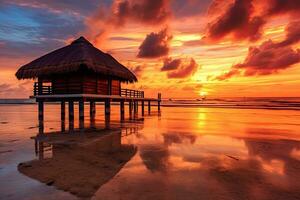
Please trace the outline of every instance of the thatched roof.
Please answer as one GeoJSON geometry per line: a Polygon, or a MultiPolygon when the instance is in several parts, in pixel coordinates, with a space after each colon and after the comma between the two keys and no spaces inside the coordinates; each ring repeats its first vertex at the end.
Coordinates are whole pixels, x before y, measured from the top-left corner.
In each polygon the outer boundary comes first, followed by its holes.
{"type": "Polygon", "coordinates": [[[23,66],[17,71],[16,76],[19,79],[27,79],[40,77],[49,76],[57,74],[65,74],[78,71],[79,69],[86,68],[98,74],[112,76],[124,81],[134,82],[138,80],[135,75],[129,70],[110,55],[101,51],[93,46],[90,42],[83,37],[80,37],[69,45],[49,53],[23,66]]]}

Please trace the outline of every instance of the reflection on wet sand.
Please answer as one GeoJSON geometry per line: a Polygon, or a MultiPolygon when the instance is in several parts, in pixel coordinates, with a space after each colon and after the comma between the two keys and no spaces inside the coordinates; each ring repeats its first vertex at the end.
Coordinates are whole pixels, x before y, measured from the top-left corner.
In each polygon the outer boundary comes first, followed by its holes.
{"type": "Polygon", "coordinates": [[[248,158],[237,161],[233,160],[227,163],[227,166],[222,166],[222,163],[219,163],[214,166],[208,166],[209,176],[216,180],[219,186],[227,192],[226,196],[230,197],[233,199],[300,199],[300,190],[299,192],[300,185],[300,161],[291,157],[291,153],[293,149],[299,149],[300,145],[300,142],[291,140],[268,140],[244,139],[244,141],[248,150],[248,158]]]}
{"type": "Polygon", "coordinates": [[[96,193],[96,197],[107,199],[140,199],[140,196],[145,196],[145,199],[247,199],[300,199],[300,161],[299,156],[300,142],[293,140],[281,140],[238,138],[223,136],[211,137],[213,136],[201,136],[194,134],[176,133],[162,133],[162,140],[154,145],[149,135],[149,145],[145,141],[145,136],[138,146],[140,158],[135,157],[130,162],[133,167],[127,167],[120,172],[119,176],[103,187],[96,193]],[[143,162],[143,166],[138,164],[143,162]],[[139,187],[142,183],[144,187],[139,187]],[[112,190],[117,192],[110,193],[112,190]]]}
{"type": "Polygon", "coordinates": [[[139,149],[140,153],[140,156],[143,161],[143,162],[147,169],[151,171],[152,172],[160,171],[161,172],[166,172],[168,168],[168,161],[169,153],[167,148],[163,146],[155,145],[144,145],[139,149]]]}
{"type": "Polygon", "coordinates": [[[18,170],[22,173],[30,177],[38,180],[49,185],[54,185],[57,189],[68,191],[80,197],[91,197],[99,187],[115,176],[118,172],[136,153],[136,146],[121,143],[121,137],[128,135],[128,131],[122,134],[121,130],[105,130],[103,131],[99,131],[85,132],[84,134],[77,132],[72,132],[72,134],[54,133],[40,134],[35,138],[36,148],[35,147],[39,159],[18,164],[18,170]]]}

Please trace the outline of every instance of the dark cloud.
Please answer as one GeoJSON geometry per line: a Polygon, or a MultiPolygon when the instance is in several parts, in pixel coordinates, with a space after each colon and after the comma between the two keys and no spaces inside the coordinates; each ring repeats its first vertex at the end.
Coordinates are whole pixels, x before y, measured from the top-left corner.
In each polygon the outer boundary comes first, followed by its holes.
{"type": "Polygon", "coordinates": [[[300,21],[293,21],[287,25],[285,30],[286,36],[284,40],[280,42],[274,42],[270,40],[264,42],[259,46],[255,46],[249,47],[248,54],[243,62],[232,66],[230,71],[223,74],[214,78],[214,79],[219,80],[225,80],[240,75],[245,76],[266,75],[273,74],[291,67],[296,64],[300,62],[300,49],[293,49],[292,46],[300,42],[300,29],[298,25],[300,21]]]}
{"type": "Polygon", "coordinates": [[[250,47],[246,58],[243,63],[232,66],[231,70],[228,72],[216,77],[215,79],[220,80],[224,80],[240,75],[244,76],[248,76],[267,75],[277,73],[282,70],[289,68],[296,64],[300,62],[300,49],[294,50],[288,46],[279,46],[275,43],[270,40],[265,42],[261,46],[257,47],[250,47]]]}
{"type": "Polygon", "coordinates": [[[165,24],[171,15],[170,4],[169,6],[170,0],[113,0],[112,6],[104,6],[98,7],[98,10],[91,17],[87,18],[86,23],[88,27],[86,31],[89,39],[94,40],[94,43],[98,44],[102,44],[103,41],[107,36],[113,29],[117,29],[124,26],[128,22],[135,22],[140,23],[144,25],[160,25],[165,24]]]}
{"type": "Polygon", "coordinates": [[[289,23],[287,26],[285,30],[286,34],[286,36],[285,40],[279,43],[278,46],[283,46],[292,45],[300,41],[300,20],[298,21],[294,21],[289,23]]]}
{"type": "MultiPolygon", "coordinates": [[[[208,31],[207,38],[213,40],[218,40],[230,34],[232,35],[234,39],[238,39],[238,40],[242,39],[257,40],[261,35],[261,29],[265,22],[262,18],[258,16],[254,16],[254,8],[252,4],[252,0],[235,0],[229,7],[226,11],[215,20],[208,25],[208,31]]],[[[216,1],[219,2],[221,1],[216,1]]]]}
{"type": "Polygon", "coordinates": [[[181,65],[182,61],[181,59],[176,59],[172,60],[172,58],[168,58],[164,60],[164,64],[162,68],[161,67],[161,71],[165,71],[174,70],[176,69],[181,65]]]}
{"type": "Polygon", "coordinates": [[[262,2],[256,2],[254,4],[253,0],[227,0],[229,1],[214,0],[210,6],[208,14],[212,19],[210,23],[208,24],[206,37],[204,39],[205,41],[208,40],[216,41],[228,36],[235,40],[242,40],[247,39],[251,41],[255,41],[261,37],[262,28],[263,28],[267,21],[269,21],[272,16],[277,15],[290,14],[290,16],[299,16],[300,2],[299,0],[269,0],[262,2]],[[223,11],[225,8],[225,12],[223,11]]]}
{"type": "Polygon", "coordinates": [[[155,33],[153,32],[147,35],[145,39],[142,43],[139,48],[139,52],[137,56],[137,57],[142,58],[156,58],[168,55],[170,48],[169,49],[169,44],[172,38],[172,36],[168,34],[168,33],[167,29],[165,29],[157,33],[155,33]]]}
{"type": "Polygon", "coordinates": [[[123,25],[125,24],[127,20],[131,20],[147,24],[160,24],[164,22],[168,19],[170,15],[169,6],[169,0],[154,0],[156,1],[150,0],[123,0],[121,1],[115,1],[113,7],[113,14],[110,18],[111,22],[118,26],[123,25]]]}
{"type": "Polygon", "coordinates": [[[300,1],[298,0],[269,0],[268,3],[269,7],[267,13],[267,15],[276,15],[290,13],[299,13],[300,5],[300,1]]]}
{"type": "Polygon", "coordinates": [[[196,62],[192,57],[189,62],[189,63],[186,64],[185,62],[181,61],[181,64],[176,68],[178,69],[172,70],[167,74],[168,78],[184,78],[188,77],[192,75],[196,72],[198,68],[198,64],[196,62]]]}
{"type": "Polygon", "coordinates": [[[263,44],[258,47],[250,47],[246,58],[243,63],[239,64],[233,66],[234,69],[242,69],[245,76],[262,75],[266,75],[276,73],[281,70],[288,68],[300,61],[300,50],[294,50],[288,46],[279,46],[275,43],[270,40],[263,43],[263,44]]]}

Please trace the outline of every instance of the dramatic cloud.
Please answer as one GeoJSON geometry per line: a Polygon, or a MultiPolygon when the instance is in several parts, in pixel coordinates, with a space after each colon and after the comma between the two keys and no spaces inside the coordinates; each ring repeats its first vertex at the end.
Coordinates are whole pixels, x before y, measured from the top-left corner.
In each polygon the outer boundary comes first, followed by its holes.
{"type": "MultiPolygon", "coordinates": [[[[168,78],[184,78],[188,77],[192,75],[196,72],[198,68],[198,64],[196,62],[192,57],[189,61],[190,62],[186,62],[186,61],[182,59],[181,58],[179,62],[177,58],[175,62],[176,63],[178,64],[172,66],[173,69],[168,68],[169,72],[167,74],[168,78]]],[[[174,62],[170,60],[169,63],[170,63],[174,62]]],[[[165,66],[165,65],[161,68],[163,69],[165,66]]]]}
{"type": "Polygon", "coordinates": [[[156,1],[150,0],[122,0],[120,1],[115,1],[113,5],[113,14],[110,18],[111,22],[118,26],[123,25],[124,25],[127,20],[131,20],[143,23],[150,24],[160,24],[166,21],[170,15],[169,6],[169,0],[154,0],[156,1]]]}
{"type": "Polygon", "coordinates": [[[223,74],[219,76],[215,77],[215,79],[220,81],[228,79],[234,76],[238,76],[240,75],[244,76],[267,75],[277,73],[282,70],[286,69],[300,62],[300,49],[294,50],[287,46],[283,47],[279,47],[275,42],[274,44],[271,40],[264,43],[258,47],[250,47],[248,54],[244,62],[233,66],[230,71],[223,74]]]}
{"type": "MultiPolygon", "coordinates": [[[[208,32],[207,37],[211,40],[218,40],[228,35],[232,35],[234,39],[242,39],[257,40],[261,35],[261,29],[265,22],[262,18],[258,16],[254,16],[254,8],[252,4],[252,0],[235,0],[229,7],[226,11],[215,20],[208,25],[208,32]]],[[[219,2],[221,1],[216,1],[219,2]]]]}
{"type": "Polygon", "coordinates": [[[85,20],[88,27],[86,31],[86,34],[89,39],[93,40],[96,45],[101,45],[104,40],[109,34],[112,31],[121,27],[125,26],[126,23],[131,22],[140,23],[144,25],[163,25],[167,24],[167,21],[171,15],[169,0],[154,0],[156,1],[148,0],[114,0],[111,6],[100,6],[95,14],[85,20]]]}
{"type": "Polygon", "coordinates": [[[237,75],[249,76],[260,75],[266,75],[270,74],[277,73],[282,70],[286,69],[300,62],[300,49],[293,50],[292,45],[297,44],[300,40],[300,29],[297,25],[300,21],[296,21],[290,23],[286,28],[286,37],[283,41],[276,43],[271,40],[266,41],[257,47],[250,47],[248,53],[248,54],[243,63],[232,66],[231,70],[228,72],[216,77],[215,79],[220,80],[225,80],[237,75]]]}
{"type": "Polygon", "coordinates": [[[261,36],[262,29],[266,23],[266,22],[270,21],[271,17],[275,15],[291,14],[291,16],[295,16],[299,15],[300,4],[300,0],[269,0],[262,2],[251,0],[227,0],[229,1],[214,0],[210,6],[208,14],[211,20],[207,27],[207,33],[205,39],[214,41],[222,39],[228,36],[235,40],[242,40],[247,39],[251,41],[254,41],[260,38],[261,36]],[[221,11],[225,9],[225,12],[221,11]]]}
{"type": "Polygon", "coordinates": [[[292,45],[300,41],[300,28],[299,23],[300,25],[300,19],[299,21],[295,21],[288,24],[285,31],[286,33],[286,39],[278,44],[278,46],[283,46],[292,45]]]}
{"type": "Polygon", "coordinates": [[[164,64],[162,68],[161,67],[161,71],[165,71],[174,70],[176,69],[181,65],[182,61],[181,59],[176,59],[172,60],[172,58],[168,58],[164,60],[164,64]]]}
{"type": "Polygon", "coordinates": [[[274,15],[290,13],[299,13],[300,5],[300,1],[298,0],[269,0],[268,3],[269,7],[267,13],[267,15],[274,15]]]}
{"type": "Polygon", "coordinates": [[[261,46],[257,47],[250,47],[246,58],[243,63],[239,64],[233,66],[234,69],[240,69],[244,70],[244,76],[261,75],[265,75],[269,74],[276,73],[280,70],[286,69],[294,64],[298,63],[300,60],[300,50],[294,50],[288,46],[279,46],[275,43],[270,40],[265,42],[261,46]]]}
{"type": "Polygon", "coordinates": [[[158,33],[155,33],[153,32],[147,35],[145,39],[142,43],[139,48],[139,52],[137,56],[137,57],[142,58],[156,58],[168,55],[169,51],[169,44],[172,38],[172,36],[168,34],[168,32],[166,28],[158,33]]]}

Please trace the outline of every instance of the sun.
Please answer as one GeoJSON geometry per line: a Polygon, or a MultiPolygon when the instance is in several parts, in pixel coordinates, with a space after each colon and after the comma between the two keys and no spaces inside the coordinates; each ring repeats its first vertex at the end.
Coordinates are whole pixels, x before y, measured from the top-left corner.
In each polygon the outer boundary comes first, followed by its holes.
{"type": "Polygon", "coordinates": [[[200,91],[200,96],[202,97],[206,97],[208,93],[205,91],[200,91]]]}

